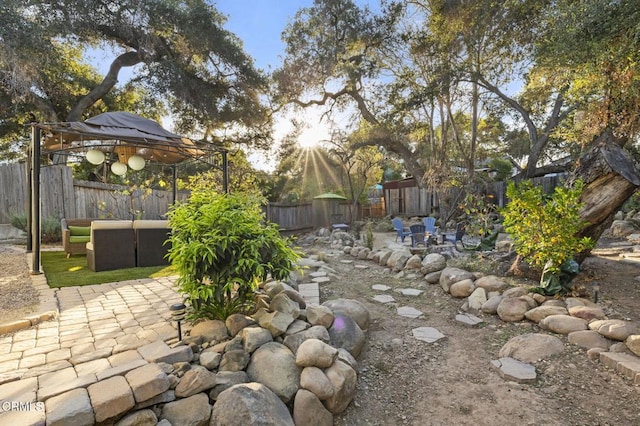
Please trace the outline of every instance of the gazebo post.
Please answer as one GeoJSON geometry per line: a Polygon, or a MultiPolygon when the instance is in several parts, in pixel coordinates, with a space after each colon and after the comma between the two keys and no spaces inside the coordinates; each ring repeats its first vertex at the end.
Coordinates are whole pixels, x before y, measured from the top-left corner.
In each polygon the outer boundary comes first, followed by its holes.
{"type": "Polygon", "coordinates": [[[176,163],[171,165],[172,173],[172,204],[175,204],[177,200],[177,167],[176,163]]]}
{"type": "Polygon", "coordinates": [[[34,125],[32,134],[31,161],[32,164],[31,169],[31,221],[32,257],[32,265],[30,273],[34,275],[41,274],[40,265],[40,249],[41,227],[40,218],[40,168],[41,140],[40,129],[34,125]]]}
{"type": "Polygon", "coordinates": [[[228,169],[228,165],[227,150],[223,148],[222,153],[222,162],[223,184],[223,189],[224,193],[229,193],[228,185],[229,181],[228,169]]]}
{"type": "MultiPolygon", "coordinates": [[[[31,199],[32,183],[32,143],[27,148],[27,160],[25,165],[26,173],[26,179],[28,195],[25,200],[26,222],[26,232],[27,236],[26,245],[26,249],[27,253],[32,253],[32,224],[33,220],[32,215],[31,199]]],[[[34,139],[34,133],[37,129],[32,125],[32,133],[31,138],[34,139]]]]}

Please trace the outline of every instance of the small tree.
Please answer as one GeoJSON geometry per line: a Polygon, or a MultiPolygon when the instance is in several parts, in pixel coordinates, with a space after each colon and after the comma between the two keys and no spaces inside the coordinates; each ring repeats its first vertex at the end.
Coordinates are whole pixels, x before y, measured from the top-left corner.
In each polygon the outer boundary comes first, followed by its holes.
{"type": "Polygon", "coordinates": [[[276,225],[265,222],[261,207],[262,198],[252,194],[219,194],[206,187],[195,188],[189,200],[172,208],[169,213],[169,221],[172,231],[169,258],[180,275],[178,282],[179,289],[190,306],[189,318],[225,319],[229,314],[248,310],[251,305],[251,297],[260,282],[270,275],[275,279],[287,279],[299,255],[279,233],[276,225]]]}
{"type": "Polygon", "coordinates": [[[573,188],[556,187],[552,196],[544,196],[541,188],[533,185],[529,182],[522,183],[519,187],[513,182],[508,185],[507,194],[510,200],[503,212],[505,229],[514,239],[516,252],[532,265],[542,269],[540,291],[546,294],[556,294],[566,292],[570,281],[578,272],[579,266],[573,259],[576,254],[593,246],[593,241],[587,237],[579,238],[576,233],[585,225],[579,215],[581,204],[579,200],[583,185],[579,180],[573,188]]]}

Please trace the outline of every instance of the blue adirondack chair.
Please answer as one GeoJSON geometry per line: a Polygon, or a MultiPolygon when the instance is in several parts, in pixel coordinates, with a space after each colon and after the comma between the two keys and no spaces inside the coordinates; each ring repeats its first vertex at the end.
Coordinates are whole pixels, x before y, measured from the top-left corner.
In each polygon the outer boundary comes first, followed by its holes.
{"type": "Polygon", "coordinates": [[[423,220],[426,232],[432,234],[430,235],[434,235],[436,234],[436,230],[435,226],[436,218],[432,217],[425,217],[423,220]]]}
{"type": "Polygon", "coordinates": [[[422,224],[414,224],[410,226],[411,237],[412,243],[411,243],[413,248],[418,244],[422,244],[426,246],[425,237],[425,226],[422,224]]]}
{"type": "Polygon", "coordinates": [[[411,236],[411,233],[409,229],[405,227],[404,226],[401,218],[393,218],[392,221],[393,226],[397,233],[395,241],[397,242],[398,237],[400,237],[401,241],[403,243],[406,236],[411,236]]]}

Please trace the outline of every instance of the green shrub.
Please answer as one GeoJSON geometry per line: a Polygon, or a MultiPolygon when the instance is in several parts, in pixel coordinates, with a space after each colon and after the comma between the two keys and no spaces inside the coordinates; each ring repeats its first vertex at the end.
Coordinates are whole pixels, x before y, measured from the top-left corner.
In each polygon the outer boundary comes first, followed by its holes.
{"type": "Polygon", "coordinates": [[[375,238],[373,231],[373,227],[371,222],[366,223],[365,232],[365,246],[371,250],[373,250],[375,238]]]}
{"type": "MultiPolygon", "coordinates": [[[[60,219],[53,217],[47,217],[42,219],[41,220],[41,241],[45,243],[54,243],[62,241],[62,236],[60,219]]],[[[11,218],[11,225],[16,228],[21,230],[27,233],[27,219],[26,214],[22,213],[23,214],[14,214],[11,218]]]]}
{"type": "Polygon", "coordinates": [[[579,199],[584,184],[580,181],[572,188],[556,187],[552,196],[544,196],[540,187],[533,186],[529,181],[517,186],[511,182],[507,189],[507,196],[511,200],[503,210],[505,230],[513,237],[516,252],[530,264],[542,269],[540,292],[547,294],[563,293],[569,290],[568,284],[578,271],[577,264],[573,259],[574,255],[593,246],[593,241],[587,237],[579,238],[576,234],[586,224],[579,216],[581,205],[579,199]]]}
{"type": "Polygon", "coordinates": [[[25,232],[27,231],[27,218],[26,214],[22,213],[20,214],[13,214],[11,217],[11,224],[12,226],[25,232]]]}
{"type": "Polygon", "coordinates": [[[43,243],[51,243],[60,242],[62,239],[61,223],[59,218],[53,217],[48,217],[41,220],[41,238],[43,243]]]}
{"type": "Polygon", "coordinates": [[[231,313],[247,311],[251,306],[252,296],[259,283],[270,276],[275,279],[287,279],[300,255],[290,247],[287,240],[281,237],[275,224],[265,223],[261,207],[262,197],[249,194],[217,194],[211,188],[200,187],[194,189],[189,200],[172,208],[169,213],[169,221],[172,231],[169,258],[179,275],[179,289],[190,306],[189,318],[225,319],[231,313]]]}

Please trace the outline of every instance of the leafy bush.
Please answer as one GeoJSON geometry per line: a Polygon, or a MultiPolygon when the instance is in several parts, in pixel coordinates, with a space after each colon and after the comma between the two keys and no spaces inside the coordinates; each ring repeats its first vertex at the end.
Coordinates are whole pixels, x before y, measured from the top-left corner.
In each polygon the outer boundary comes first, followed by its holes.
{"type": "Polygon", "coordinates": [[[43,243],[50,243],[61,242],[62,238],[61,224],[60,219],[53,217],[48,217],[41,220],[41,237],[43,243]]]}
{"type": "Polygon", "coordinates": [[[373,233],[373,227],[371,222],[366,223],[365,232],[365,246],[371,250],[373,250],[374,245],[375,237],[373,233]]]}
{"type": "Polygon", "coordinates": [[[260,282],[270,275],[275,279],[287,279],[299,256],[280,235],[276,225],[265,222],[261,207],[262,198],[251,194],[219,194],[203,185],[194,189],[189,200],[173,207],[169,213],[169,221],[172,231],[169,258],[179,275],[179,289],[190,306],[189,318],[225,319],[230,314],[248,310],[251,306],[251,297],[260,282]]]}
{"type": "Polygon", "coordinates": [[[11,224],[12,226],[25,232],[27,231],[27,218],[26,214],[22,213],[20,214],[13,214],[11,217],[11,224]]]}
{"type": "Polygon", "coordinates": [[[547,294],[556,294],[568,291],[568,284],[578,271],[577,264],[573,259],[574,255],[593,246],[593,241],[587,237],[579,238],[576,234],[586,224],[579,216],[581,205],[579,199],[584,184],[578,180],[574,188],[556,187],[552,196],[544,196],[540,187],[533,186],[530,182],[522,183],[519,187],[512,183],[508,184],[507,195],[511,200],[503,210],[505,230],[513,236],[516,252],[532,265],[542,269],[540,292],[547,294]]]}
{"type": "MultiPolygon", "coordinates": [[[[51,243],[60,242],[62,239],[62,235],[60,219],[53,217],[48,217],[41,219],[41,240],[45,243],[51,243]]],[[[25,213],[11,215],[11,225],[27,233],[27,218],[25,213]]]]}

